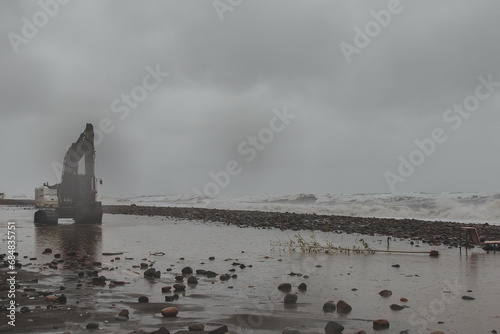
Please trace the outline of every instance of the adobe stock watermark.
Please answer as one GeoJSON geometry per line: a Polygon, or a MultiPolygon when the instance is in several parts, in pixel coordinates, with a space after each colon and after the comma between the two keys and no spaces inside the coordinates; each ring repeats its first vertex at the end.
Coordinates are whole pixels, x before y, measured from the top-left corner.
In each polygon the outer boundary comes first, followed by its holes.
{"type": "MultiPolygon", "coordinates": [[[[432,130],[429,137],[422,140],[416,139],[414,142],[417,147],[406,157],[399,155],[398,158],[399,163],[396,174],[390,171],[385,171],[383,175],[391,191],[395,192],[397,183],[403,183],[415,172],[417,167],[421,166],[428,158],[434,154],[439,144],[446,142],[448,138],[445,129],[438,127],[432,130]]],[[[472,114],[471,113],[477,111],[481,105],[481,102],[486,100],[493,96],[500,84],[500,82],[493,81],[492,74],[489,74],[487,79],[482,76],[477,77],[479,84],[475,87],[474,94],[465,97],[461,104],[455,103],[452,108],[446,110],[443,114],[443,121],[449,125],[452,130],[458,130],[462,125],[464,119],[468,119],[472,114]]]]}
{"type": "Polygon", "coordinates": [[[357,26],[353,27],[354,35],[352,44],[345,42],[341,42],[339,46],[348,64],[352,63],[352,58],[354,54],[360,54],[362,50],[368,47],[371,43],[373,39],[380,35],[384,28],[387,28],[392,21],[393,17],[401,13],[404,8],[399,0],[390,0],[387,4],[386,8],[379,11],[371,10],[370,14],[373,19],[365,23],[363,29],[357,26]]]}
{"type": "Polygon", "coordinates": [[[225,17],[226,14],[232,12],[245,1],[243,0],[214,0],[212,4],[218,16],[221,21],[224,21],[225,17]]]}
{"type": "MultiPolygon", "coordinates": [[[[146,73],[143,78],[141,84],[132,87],[130,91],[122,94],[111,103],[110,110],[118,115],[118,118],[122,121],[129,117],[131,110],[139,107],[140,103],[146,100],[149,95],[159,87],[170,73],[161,71],[159,63],[153,68],[149,65],[144,68],[146,73]]],[[[116,126],[112,119],[104,116],[98,123],[94,130],[94,147],[98,146],[103,142],[105,135],[109,135],[116,130],[116,126]]],[[[73,169],[78,167],[79,159],[87,153],[88,149],[92,147],[91,143],[82,142],[76,149],[66,162],[68,164],[67,168],[73,169]]],[[[52,163],[52,168],[55,174],[59,179],[65,166],[57,160],[52,163]]]]}
{"type": "MultiPolygon", "coordinates": [[[[276,134],[282,132],[297,115],[289,114],[285,105],[282,110],[273,109],[274,116],[269,120],[269,127],[265,127],[260,130],[257,135],[249,135],[246,140],[242,141],[237,148],[239,154],[245,158],[246,163],[251,163],[257,157],[258,153],[264,150],[274,139],[276,134]]],[[[243,169],[241,163],[237,160],[229,160],[226,164],[224,169],[217,172],[210,171],[208,175],[213,180],[206,183],[201,192],[197,187],[193,188],[193,192],[198,195],[218,195],[222,189],[226,188],[230,184],[231,178],[242,173],[243,169]]]]}
{"type": "Polygon", "coordinates": [[[15,53],[18,54],[20,50],[19,48],[21,44],[26,44],[38,35],[40,29],[47,25],[51,18],[53,18],[60,12],[60,6],[68,4],[71,0],[39,0],[38,3],[40,10],[36,12],[29,18],[24,16],[21,18],[22,24],[19,33],[9,32],[7,36],[15,53]]]}
{"type": "Polygon", "coordinates": [[[458,284],[458,280],[459,279],[455,278],[453,283],[449,282],[448,280],[444,280],[443,284],[444,283],[448,290],[444,290],[438,298],[436,298],[429,302],[428,308],[419,307],[417,311],[413,312],[410,316],[408,320],[409,324],[413,326],[421,326],[417,331],[421,333],[427,330],[427,326],[429,322],[435,323],[436,319],[436,316],[443,314],[445,310],[447,305],[450,305],[456,302],[457,298],[466,287],[458,284]]]}

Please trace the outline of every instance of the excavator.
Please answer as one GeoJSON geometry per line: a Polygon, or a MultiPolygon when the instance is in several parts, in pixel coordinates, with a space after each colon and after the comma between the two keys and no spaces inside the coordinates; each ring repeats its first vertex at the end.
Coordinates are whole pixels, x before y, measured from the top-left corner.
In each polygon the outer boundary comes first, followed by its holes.
{"type": "MultiPolygon", "coordinates": [[[[46,182],[43,186],[35,188],[35,207],[40,208],[34,215],[34,222],[45,224],[57,224],[59,218],[73,218],[76,223],[86,223],[102,224],[102,203],[97,201],[97,180],[95,176],[95,163],[94,130],[92,124],[87,123],[86,127],[77,140],[69,148],[65,155],[62,172],[61,182],[54,185],[50,185],[46,182]],[[79,174],[79,167],[84,167],[83,174],[79,174]],[[84,157],[84,166],[80,166],[80,162],[84,157]]],[[[103,180],[99,180],[101,185],[103,180]]]]}

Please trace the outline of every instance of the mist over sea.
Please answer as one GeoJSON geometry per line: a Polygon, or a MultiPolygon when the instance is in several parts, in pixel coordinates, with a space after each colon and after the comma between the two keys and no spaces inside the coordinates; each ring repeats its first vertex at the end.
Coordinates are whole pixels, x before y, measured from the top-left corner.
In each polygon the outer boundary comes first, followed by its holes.
{"type": "Polygon", "coordinates": [[[102,197],[103,204],[132,204],[148,206],[163,206],[250,210],[302,213],[332,215],[339,215],[363,217],[392,218],[409,218],[431,220],[448,220],[462,222],[472,222],[496,224],[500,224],[500,193],[449,193],[437,194],[415,193],[395,193],[393,194],[292,194],[272,195],[264,194],[201,196],[193,194],[187,195],[145,195],[134,197],[102,197]]]}

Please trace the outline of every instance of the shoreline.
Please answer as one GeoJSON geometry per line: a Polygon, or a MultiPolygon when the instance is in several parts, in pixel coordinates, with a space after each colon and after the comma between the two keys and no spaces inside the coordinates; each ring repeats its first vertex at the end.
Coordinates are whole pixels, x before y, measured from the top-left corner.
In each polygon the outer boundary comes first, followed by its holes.
{"type": "MultiPolygon", "coordinates": [[[[500,240],[500,225],[491,225],[487,223],[461,223],[449,221],[437,221],[406,218],[384,218],[329,215],[306,214],[244,210],[210,209],[206,208],[142,206],[133,204],[131,205],[103,205],[103,212],[107,214],[118,214],[144,216],[160,216],[172,218],[208,222],[217,222],[234,225],[241,227],[248,227],[297,231],[301,230],[343,233],[357,233],[367,235],[378,235],[415,240],[437,246],[442,245],[453,247],[460,247],[460,226],[471,226],[477,228],[480,236],[484,236],[488,240],[500,240]]],[[[0,205],[13,206],[34,206],[34,200],[1,199],[0,205]]]]}

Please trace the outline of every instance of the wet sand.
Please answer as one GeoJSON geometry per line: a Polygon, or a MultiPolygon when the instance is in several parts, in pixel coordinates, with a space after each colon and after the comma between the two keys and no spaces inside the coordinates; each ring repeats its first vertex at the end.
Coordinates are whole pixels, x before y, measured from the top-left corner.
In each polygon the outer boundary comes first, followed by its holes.
{"type": "MultiPolygon", "coordinates": [[[[18,261],[23,265],[16,278],[20,285],[16,297],[17,311],[26,306],[30,308],[30,313],[16,313],[16,333],[65,333],[91,332],[83,328],[91,321],[99,322],[99,333],[132,333],[142,330],[151,332],[165,326],[173,333],[187,329],[193,323],[202,323],[208,331],[227,324],[230,333],[280,333],[286,327],[295,327],[302,333],[324,333],[324,327],[330,321],[336,321],[345,327],[344,333],[355,333],[361,329],[373,334],[372,320],[384,318],[390,322],[390,328],[379,333],[429,333],[433,330],[441,330],[445,333],[489,333],[493,330],[500,330],[500,312],[498,308],[500,254],[487,254],[479,249],[469,250],[468,255],[448,245],[432,245],[415,238],[413,246],[408,239],[391,241],[390,250],[422,251],[439,250],[440,256],[434,259],[425,254],[378,253],[374,254],[315,254],[281,251],[270,246],[270,241],[287,241],[299,233],[307,239],[312,231],[264,227],[240,229],[251,224],[214,223],[215,214],[227,219],[228,212],[212,211],[204,220],[192,217],[188,220],[165,218],[168,214],[150,217],[137,215],[105,214],[102,226],[72,224],[63,220],[56,226],[35,226],[32,222],[33,212],[31,208],[0,207],[0,229],[3,246],[5,242],[7,221],[16,221],[18,261]],[[161,287],[176,284],[175,278],[188,266],[195,270],[211,270],[218,274],[216,278],[194,273],[198,280],[196,285],[187,285],[188,274],[184,275],[185,292],[178,292],[179,300],[165,302],[165,296],[172,296],[174,292],[162,293],[161,287]],[[350,314],[326,313],[321,309],[328,300],[344,300],[352,306],[350,314]],[[278,284],[289,282],[298,299],[295,305],[285,305],[282,300],[287,293],[277,290],[278,284]],[[48,303],[43,295],[48,292],[65,293],[67,304],[48,303]],[[144,278],[141,262],[161,272],[160,278],[144,278]],[[180,312],[176,318],[163,318],[159,310],[169,306],[176,306],[180,312]],[[130,311],[129,321],[119,321],[114,318],[123,308],[130,311]],[[95,275],[106,277],[105,285],[94,285],[95,275]],[[384,298],[377,293],[385,289],[392,290],[392,296],[384,298]],[[391,310],[390,304],[406,305],[405,309],[398,311],[391,310]],[[224,273],[238,276],[224,281],[219,276],[224,273]],[[111,280],[123,281],[127,284],[110,287],[111,280]],[[139,296],[149,297],[149,303],[138,303],[139,296]],[[299,283],[307,283],[307,291],[298,291],[299,283]],[[471,296],[476,300],[463,300],[462,296],[471,296]],[[52,253],[42,253],[47,248],[52,248],[52,253]],[[409,302],[400,302],[403,296],[409,302]]],[[[363,237],[372,248],[387,250],[386,238],[373,233],[361,234],[331,233],[315,231],[316,239],[347,247],[358,244],[356,240],[363,237]]],[[[267,221],[245,217],[256,213],[239,213],[242,222],[254,220],[260,224],[267,221]]],[[[0,291],[0,305],[6,305],[6,291],[0,291]]],[[[293,216],[283,216],[293,225],[293,216]]],[[[5,319],[6,311],[1,311],[0,316],[5,319]]],[[[5,274],[6,268],[0,268],[0,273],[5,274]]]]}

